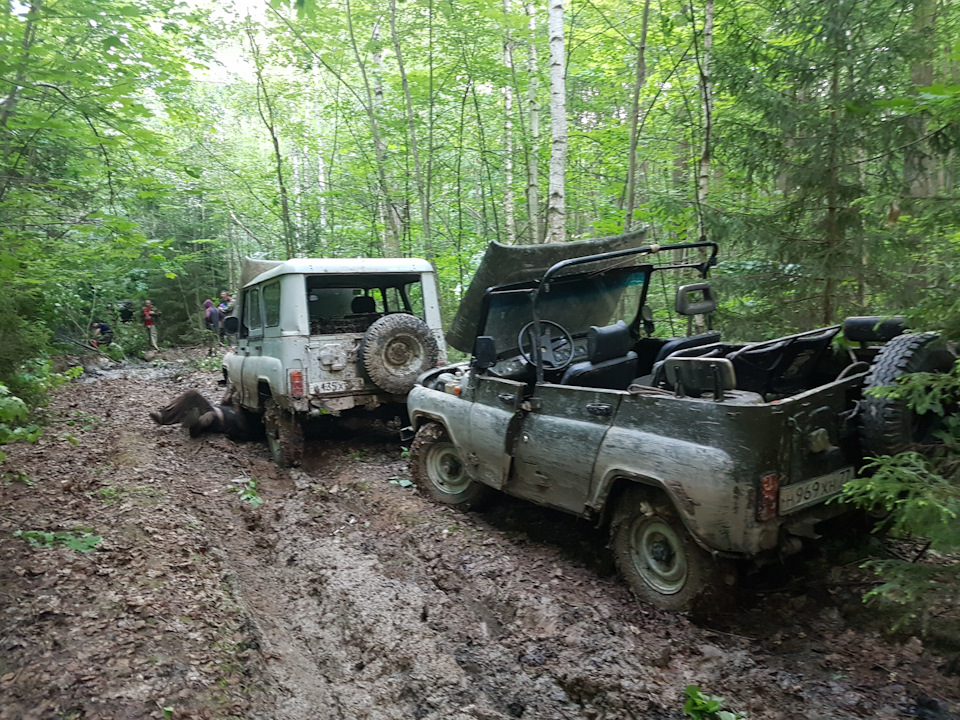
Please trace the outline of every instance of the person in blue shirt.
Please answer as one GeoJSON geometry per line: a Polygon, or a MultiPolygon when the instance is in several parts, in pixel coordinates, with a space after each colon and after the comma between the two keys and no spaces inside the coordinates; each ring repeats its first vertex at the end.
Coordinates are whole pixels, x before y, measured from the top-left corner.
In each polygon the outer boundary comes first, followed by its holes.
{"type": "Polygon", "coordinates": [[[91,323],[91,328],[93,335],[90,345],[94,348],[98,349],[112,343],[114,336],[112,329],[107,323],[97,321],[91,323]]]}

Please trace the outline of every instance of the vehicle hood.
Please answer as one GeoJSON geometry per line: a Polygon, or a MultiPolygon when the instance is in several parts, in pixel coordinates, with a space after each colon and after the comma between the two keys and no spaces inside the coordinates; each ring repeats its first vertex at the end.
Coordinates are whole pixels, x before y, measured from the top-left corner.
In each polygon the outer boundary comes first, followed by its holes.
{"type": "Polygon", "coordinates": [[[472,352],[485,292],[490,287],[537,280],[552,266],[558,262],[578,257],[637,247],[644,244],[647,233],[646,228],[623,235],[565,243],[530,245],[506,245],[493,241],[488,246],[470,285],[465,293],[446,337],[447,343],[462,352],[472,352]]]}

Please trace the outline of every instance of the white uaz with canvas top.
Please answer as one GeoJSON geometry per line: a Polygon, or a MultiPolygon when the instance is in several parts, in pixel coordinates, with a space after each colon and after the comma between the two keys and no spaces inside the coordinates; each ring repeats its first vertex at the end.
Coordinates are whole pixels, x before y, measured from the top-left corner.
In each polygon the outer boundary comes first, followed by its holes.
{"type": "Polygon", "coordinates": [[[302,422],[308,418],[359,410],[396,412],[420,373],[446,360],[435,273],[430,263],[422,259],[360,259],[295,259],[284,261],[245,260],[234,316],[225,321],[226,332],[238,335],[237,348],[223,357],[223,371],[233,401],[249,412],[262,416],[273,457],[282,465],[296,464],[302,452],[302,422]]]}

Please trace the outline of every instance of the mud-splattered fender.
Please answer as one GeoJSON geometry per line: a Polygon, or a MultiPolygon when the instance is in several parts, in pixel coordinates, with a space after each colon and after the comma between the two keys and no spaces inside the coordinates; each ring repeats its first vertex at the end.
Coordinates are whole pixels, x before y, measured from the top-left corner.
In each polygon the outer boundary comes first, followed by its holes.
{"type": "Polygon", "coordinates": [[[667,438],[660,435],[613,427],[606,435],[597,457],[593,475],[596,480],[588,504],[597,513],[603,513],[613,488],[623,480],[645,484],[662,489],[667,495],[691,535],[706,549],[725,553],[752,554],[777,545],[776,528],[762,527],[755,521],[755,493],[751,477],[741,477],[733,458],[722,450],[688,441],[667,438]]]}
{"type": "MultiPolygon", "coordinates": [[[[465,456],[470,452],[467,443],[469,436],[469,414],[472,403],[459,396],[426,387],[418,384],[410,392],[407,397],[408,412],[412,427],[416,430],[427,422],[438,422],[445,427],[453,444],[458,447],[465,456]]],[[[470,473],[469,461],[467,467],[470,473]]]]}

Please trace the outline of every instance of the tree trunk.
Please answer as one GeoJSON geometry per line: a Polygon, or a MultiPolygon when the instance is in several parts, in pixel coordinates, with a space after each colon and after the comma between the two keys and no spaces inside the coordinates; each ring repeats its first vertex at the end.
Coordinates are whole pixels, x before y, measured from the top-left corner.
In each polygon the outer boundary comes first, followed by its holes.
{"type": "Polygon", "coordinates": [[[527,2],[525,8],[529,21],[529,37],[528,70],[529,79],[527,100],[530,132],[530,145],[527,157],[527,183],[526,194],[529,229],[529,242],[540,243],[543,236],[540,223],[540,206],[538,184],[539,128],[538,77],[538,67],[536,41],[536,25],[535,8],[533,2],[527,2]]]}
{"type": "Polygon", "coordinates": [[[431,239],[429,210],[424,180],[418,148],[416,125],[408,79],[404,67],[399,38],[396,27],[396,0],[390,0],[390,20],[391,32],[404,94],[407,116],[408,140],[413,158],[415,182],[417,187],[424,242],[424,257],[432,263],[435,255],[431,239]]]}
{"type": "Polygon", "coordinates": [[[503,0],[503,9],[506,29],[504,41],[504,64],[508,72],[508,78],[503,87],[504,111],[504,204],[506,242],[513,245],[516,241],[515,212],[515,203],[513,189],[513,90],[512,84],[513,66],[513,43],[512,34],[509,28],[509,0],[503,0]]]}
{"type": "MultiPolygon", "coordinates": [[[[40,0],[33,0],[27,13],[23,36],[21,43],[21,55],[15,78],[0,108],[0,130],[5,130],[10,118],[14,113],[25,78],[36,33],[36,23],[39,18],[41,7],[40,0]]],[[[0,200],[5,195],[11,175],[7,170],[7,164],[13,151],[13,141],[14,135],[5,132],[2,155],[0,159],[0,200]]]]}
{"type": "Polygon", "coordinates": [[[630,144],[629,149],[625,215],[623,229],[625,233],[630,231],[635,207],[635,192],[637,168],[637,150],[639,131],[639,100],[641,89],[645,81],[646,72],[645,55],[650,5],[650,0],[645,0],[642,19],[641,38],[636,63],[635,78],[630,111],[630,144]]]}
{"type": "MultiPolygon", "coordinates": [[[[933,84],[934,78],[933,62],[935,42],[936,0],[917,0],[913,6],[912,30],[917,37],[922,49],[920,56],[910,68],[910,77],[915,88],[927,87],[933,84]]],[[[930,152],[929,144],[925,142],[916,142],[906,147],[904,159],[904,179],[911,197],[916,198],[929,197],[937,193],[936,167],[930,152]]],[[[908,124],[918,139],[926,133],[927,126],[926,119],[919,114],[909,119],[908,124]]]]}
{"type": "MultiPolygon", "coordinates": [[[[345,15],[352,48],[363,81],[366,98],[364,105],[367,116],[377,163],[377,177],[380,190],[383,195],[384,223],[386,230],[384,237],[384,255],[388,257],[399,257],[401,253],[401,235],[400,218],[395,208],[386,169],[386,149],[380,135],[373,89],[362,57],[357,44],[351,16],[350,0],[346,0],[346,11],[345,15]]],[[[379,39],[375,34],[374,41],[379,39]]],[[[375,33],[379,32],[375,27],[375,33]]]]}
{"type": "Polygon", "coordinates": [[[706,0],[704,11],[703,50],[699,60],[700,78],[700,87],[703,117],[703,131],[702,146],[698,172],[697,213],[698,222],[697,235],[700,241],[706,240],[706,230],[704,220],[704,209],[707,202],[709,187],[711,156],[712,113],[712,96],[710,66],[713,41],[714,15],[714,0],[706,0]]]}
{"type": "Polygon", "coordinates": [[[547,234],[549,242],[556,243],[566,242],[565,219],[565,171],[567,151],[567,135],[565,71],[564,24],[564,9],[563,0],[550,0],[549,13],[550,75],[551,86],[550,97],[551,131],[552,138],[549,179],[547,218],[547,234]]]}
{"type": "Polygon", "coordinates": [[[283,172],[282,154],[275,125],[275,117],[272,105],[263,74],[263,67],[259,48],[254,38],[253,31],[248,19],[248,23],[245,29],[250,43],[257,83],[257,106],[258,112],[270,136],[273,149],[276,174],[281,203],[281,217],[284,235],[284,248],[287,259],[295,257],[297,253],[296,248],[295,233],[290,214],[288,195],[283,172]]]}

